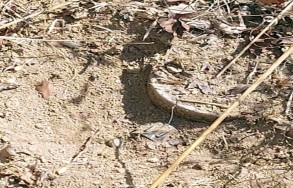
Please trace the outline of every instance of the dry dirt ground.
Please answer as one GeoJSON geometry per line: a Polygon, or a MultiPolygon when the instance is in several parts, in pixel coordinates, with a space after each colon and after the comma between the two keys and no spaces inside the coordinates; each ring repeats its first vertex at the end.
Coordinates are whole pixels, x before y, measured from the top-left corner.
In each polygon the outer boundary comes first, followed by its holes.
{"type": "MultiPolygon", "coordinates": [[[[170,112],[163,111],[152,103],[148,96],[146,89],[147,80],[152,62],[165,54],[170,47],[171,34],[163,32],[151,33],[143,44],[142,39],[152,20],[140,19],[129,22],[121,12],[124,1],[114,1],[108,6],[98,9],[89,9],[95,4],[85,1],[75,2],[59,8],[54,7],[65,2],[59,1],[27,1],[21,0],[14,5],[15,10],[25,16],[44,8],[46,12],[27,20],[11,26],[1,31],[1,35],[20,38],[81,39],[81,43],[31,40],[1,40],[1,60],[0,86],[14,85],[18,88],[0,91],[0,187],[146,187],[172,163],[202,132],[210,124],[184,120],[175,116],[169,124],[170,112]],[[173,133],[163,139],[147,139],[143,133],[150,128],[165,129],[173,133]],[[43,96],[35,89],[43,80],[49,80],[50,96],[43,96]],[[55,20],[55,28],[51,27],[55,20]]],[[[166,180],[161,187],[293,187],[292,161],[293,155],[292,138],[286,136],[283,127],[277,121],[268,120],[257,113],[258,117],[249,114],[246,118],[223,123],[204,143],[189,155],[179,167],[166,180]]],[[[194,62],[208,61],[212,64],[234,54],[243,42],[242,38],[221,36],[215,45],[203,45],[200,38],[191,44],[195,50],[194,62]]],[[[272,63],[276,56],[264,53],[257,58],[248,56],[242,57],[241,62],[249,62],[272,63]]],[[[281,112],[274,113],[272,103],[262,107],[268,109],[274,120],[282,116],[281,112]]],[[[288,74],[292,74],[292,60],[285,65],[288,74]]],[[[285,94],[276,100],[285,102],[288,93],[285,94]]],[[[43,81],[43,93],[48,88],[43,81]]],[[[252,69],[246,64],[246,69],[252,69]]],[[[183,41],[187,39],[177,39],[183,41]]]]}

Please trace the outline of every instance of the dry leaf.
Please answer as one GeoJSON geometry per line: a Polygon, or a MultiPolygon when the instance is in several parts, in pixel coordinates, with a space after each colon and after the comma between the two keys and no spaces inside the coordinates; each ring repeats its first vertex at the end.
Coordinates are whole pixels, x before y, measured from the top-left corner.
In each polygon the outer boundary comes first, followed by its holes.
{"type": "Polygon", "coordinates": [[[212,90],[208,84],[197,79],[193,79],[188,85],[187,88],[190,89],[198,88],[203,94],[209,94],[214,92],[213,89],[212,90]]]}
{"type": "Polygon", "coordinates": [[[43,96],[42,97],[47,100],[48,98],[49,100],[49,98],[52,93],[52,88],[50,82],[46,80],[43,81],[37,85],[36,86],[36,90],[40,92],[39,93],[43,96]]]}
{"type": "Polygon", "coordinates": [[[196,12],[193,7],[187,4],[181,4],[174,6],[170,6],[169,8],[165,10],[165,12],[169,12],[174,15],[177,14],[181,14],[181,15],[194,13],[196,12]]]}
{"type": "Polygon", "coordinates": [[[217,26],[215,23],[215,27],[216,27],[224,33],[229,35],[230,34],[240,34],[247,29],[246,26],[232,26],[225,23],[219,23],[217,26]]]}
{"type": "Polygon", "coordinates": [[[169,19],[163,18],[159,20],[159,22],[160,26],[166,30],[167,32],[172,33],[174,32],[173,27],[174,23],[175,25],[176,20],[172,18],[169,19]]]}
{"type": "Polygon", "coordinates": [[[194,19],[190,21],[187,23],[190,27],[192,27],[203,30],[206,29],[210,29],[212,26],[211,22],[208,20],[202,20],[194,19]]]}
{"type": "Polygon", "coordinates": [[[157,25],[158,21],[157,23],[158,20],[156,19],[149,27],[146,32],[143,38],[143,42],[145,40],[150,33],[152,29],[154,29],[157,25]]]}
{"type": "Polygon", "coordinates": [[[163,18],[158,20],[159,25],[167,31],[167,32],[172,33],[175,35],[183,36],[182,35],[184,30],[185,31],[189,31],[190,27],[184,21],[177,19],[169,18],[163,18]]]}
{"type": "Polygon", "coordinates": [[[183,29],[187,31],[191,30],[190,29],[190,26],[183,21],[181,20],[178,21],[180,22],[183,29]]]}

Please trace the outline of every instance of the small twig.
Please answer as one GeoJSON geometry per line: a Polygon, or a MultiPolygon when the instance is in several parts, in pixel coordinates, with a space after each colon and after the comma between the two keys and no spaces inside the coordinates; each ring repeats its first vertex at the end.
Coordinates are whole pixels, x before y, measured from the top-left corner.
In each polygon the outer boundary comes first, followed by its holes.
{"type": "Polygon", "coordinates": [[[112,32],[114,31],[110,29],[99,25],[93,25],[91,26],[96,27],[100,29],[106,30],[107,31],[112,32]]]}
{"type": "Polygon", "coordinates": [[[130,43],[126,43],[129,45],[147,45],[154,44],[154,42],[134,42],[130,43]]]}
{"type": "Polygon", "coordinates": [[[229,16],[231,14],[231,10],[226,0],[223,0],[223,1],[226,6],[228,14],[229,16]]]}
{"type": "Polygon", "coordinates": [[[218,78],[233,64],[241,57],[244,53],[245,52],[262,36],[270,27],[277,23],[279,19],[281,19],[284,14],[291,9],[292,5],[293,5],[293,1],[291,1],[291,2],[279,15],[275,17],[275,19],[262,30],[248,45],[225,67],[224,68],[216,77],[217,78],[218,78]]]}
{"type": "Polygon", "coordinates": [[[228,151],[229,147],[228,149],[228,144],[224,134],[223,133],[222,137],[225,144],[225,147],[228,151]]]}
{"type": "Polygon", "coordinates": [[[0,93],[2,91],[15,89],[19,86],[13,85],[0,85],[0,93]]]}
{"type": "Polygon", "coordinates": [[[0,36],[0,39],[9,40],[23,40],[32,41],[49,42],[101,42],[101,40],[92,40],[76,39],[44,39],[38,38],[40,39],[36,38],[20,38],[16,37],[4,36],[0,36]]]}
{"type": "Polygon", "coordinates": [[[200,144],[204,141],[209,134],[216,129],[219,125],[236,107],[252,92],[274,71],[293,51],[293,45],[291,45],[291,47],[280,57],[272,64],[270,68],[255,81],[238,99],[209,126],[199,137],[199,138],[192,143],[192,145],[187,148],[175,161],[170,167],[166,170],[151,184],[149,188],[156,188],[164,179],[168,177],[171,172],[176,169],[179,164],[200,144]]]}
{"type": "Polygon", "coordinates": [[[169,125],[172,121],[174,116],[174,110],[176,106],[175,104],[173,107],[172,105],[171,111],[171,115],[169,120],[168,123],[169,125]]]}
{"type": "Polygon", "coordinates": [[[37,16],[44,12],[44,10],[40,10],[42,11],[39,11],[25,17],[17,19],[13,21],[8,23],[1,26],[0,25],[0,30],[6,28],[10,26],[26,20],[37,16]]]}
{"type": "Polygon", "coordinates": [[[15,16],[21,19],[22,19],[24,18],[15,11],[9,7],[6,5],[8,4],[4,5],[5,9],[2,10],[2,12],[6,9],[13,13],[15,16]]]}
{"type": "Polygon", "coordinates": [[[228,108],[230,107],[222,104],[217,103],[213,103],[201,101],[194,100],[184,99],[180,99],[177,101],[186,102],[195,103],[209,105],[216,106],[222,108],[228,108]]]}
{"type": "Polygon", "coordinates": [[[158,18],[153,22],[152,23],[148,28],[142,40],[142,41],[146,41],[145,40],[153,29],[157,26],[158,22],[158,18]]]}
{"type": "Polygon", "coordinates": [[[256,72],[258,67],[259,61],[257,61],[253,69],[247,77],[246,80],[246,84],[249,84],[249,82],[252,78],[252,77],[256,72]]]}
{"type": "Polygon", "coordinates": [[[80,157],[81,154],[85,153],[85,152],[90,144],[92,140],[92,136],[91,136],[89,137],[88,137],[84,144],[80,147],[79,151],[74,155],[70,161],[70,163],[73,163],[76,159],[80,157]]]}
{"type": "Polygon", "coordinates": [[[87,138],[83,145],[81,146],[78,152],[74,155],[70,161],[70,163],[74,162],[81,154],[85,153],[85,152],[90,144],[91,144],[91,142],[93,138],[93,136],[95,136],[99,131],[99,129],[95,131],[94,134],[93,134],[87,138]]]}
{"type": "Polygon", "coordinates": [[[288,115],[289,114],[291,110],[291,106],[293,97],[293,91],[292,91],[289,97],[288,101],[286,105],[285,115],[288,115]]]}
{"type": "Polygon", "coordinates": [[[50,27],[48,28],[48,32],[46,33],[50,34],[55,28],[56,23],[58,22],[62,23],[61,24],[63,28],[65,24],[65,21],[62,19],[55,19],[52,23],[50,27]]]}
{"type": "Polygon", "coordinates": [[[17,19],[13,21],[8,23],[1,26],[0,25],[0,30],[6,28],[10,26],[26,20],[37,16],[45,12],[49,12],[53,10],[57,9],[70,4],[74,2],[65,2],[67,3],[59,4],[58,5],[53,7],[46,11],[44,10],[39,11],[25,17],[17,19]]]}

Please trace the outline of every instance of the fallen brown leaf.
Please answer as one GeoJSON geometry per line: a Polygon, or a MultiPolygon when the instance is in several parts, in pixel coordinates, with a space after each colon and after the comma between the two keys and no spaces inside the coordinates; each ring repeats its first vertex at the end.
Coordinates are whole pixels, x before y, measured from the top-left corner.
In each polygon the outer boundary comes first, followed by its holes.
{"type": "Polygon", "coordinates": [[[175,35],[182,36],[183,32],[185,31],[189,31],[190,27],[183,21],[178,19],[168,18],[163,18],[158,20],[159,25],[167,31],[167,32],[172,33],[175,35]]]}
{"type": "Polygon", "coordinates": [[[44,99],[48,100],[52,93],[52,88],[50,82],[46,80],[43,81],[37,85],[36,86],[36,90],[41,94],[44,99]]]}

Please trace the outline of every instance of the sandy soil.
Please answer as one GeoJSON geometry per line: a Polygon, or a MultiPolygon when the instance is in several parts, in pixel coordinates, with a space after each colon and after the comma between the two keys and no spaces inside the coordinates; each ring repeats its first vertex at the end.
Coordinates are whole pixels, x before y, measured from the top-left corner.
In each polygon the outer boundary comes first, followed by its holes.
{"type": "MultiPolygon", "coordinates": [[[[146,187],[168,167],[202,132],[210,124],[184,120],[175,116],[169,125],[170,114],[154,105],[149,98],[146,90],[147,78],[154,60],[158,61],[171,46],[172,34],[164,32],[151,33],[144,44],[142,40],[147,28],[154,21],[146,19],[136,19],[132,21],[123,18],[121,4],[126,2],[115,1],[99,10],[88,9],[94,5],[86,1],[66,5],[59,9],[54,6],[64,2],[33,1],[28,6],[25,1],[19,1],[15,8],[16,12],[23,10],[22,15],[29,15],[43,7],[46,10],[55,7],[53,11],[47,11],[24,22],[19,23],[1,31],[1,35],[22,38],[34,38],[38,36],[53,39],[82,39],[81,43],[29,40],[1,40],[1,63],[0,84],[18,86],[14,89],[0,91],[0,187],[141,187],[146,187]],[[49,82],[51,93],[46,100],[35,87],[45,80],[49,82]],[[145,135],[150,132],[150,128],[171,133],[161,139],[148,139],[145,135]],[[55,20],[55,29],[50,29],[55,20]]],[[[267,105],[262,108],[270,108],[270,119],[258,114],[248,114],[246,118],[224,123],[172,173],[161,187],[293,187],[292,161],[293,154],[291,137],[285,135],[283,119],[291,117],[291,113],[286,117],[282,111],[274,112],[273,105],[267,105]]],[[[205,60],[211,63],[220,62],[238,51],[239,46],[243,45],[243,38],[221,36],[219,40],[220,44],[217,49],[202,45],[202,39],[196,42],[190,43],[197,51],[195,62],[205,60]]],[[[272,63],[276,57],[266,50],[259,58],[247,56],[241,58],[240,62],[272,63]]],[[[290,88],[285,87],[275,101],[287,101],[290,88]]],[[[293,72],[291,58],[286,65],[285,75],[293,72]]],[[[244,70],[243,66],[237,64],[231,71],[240,67],[244,70]]],[[[247,71],[252,69],[247,65],[247,71]]]]}

